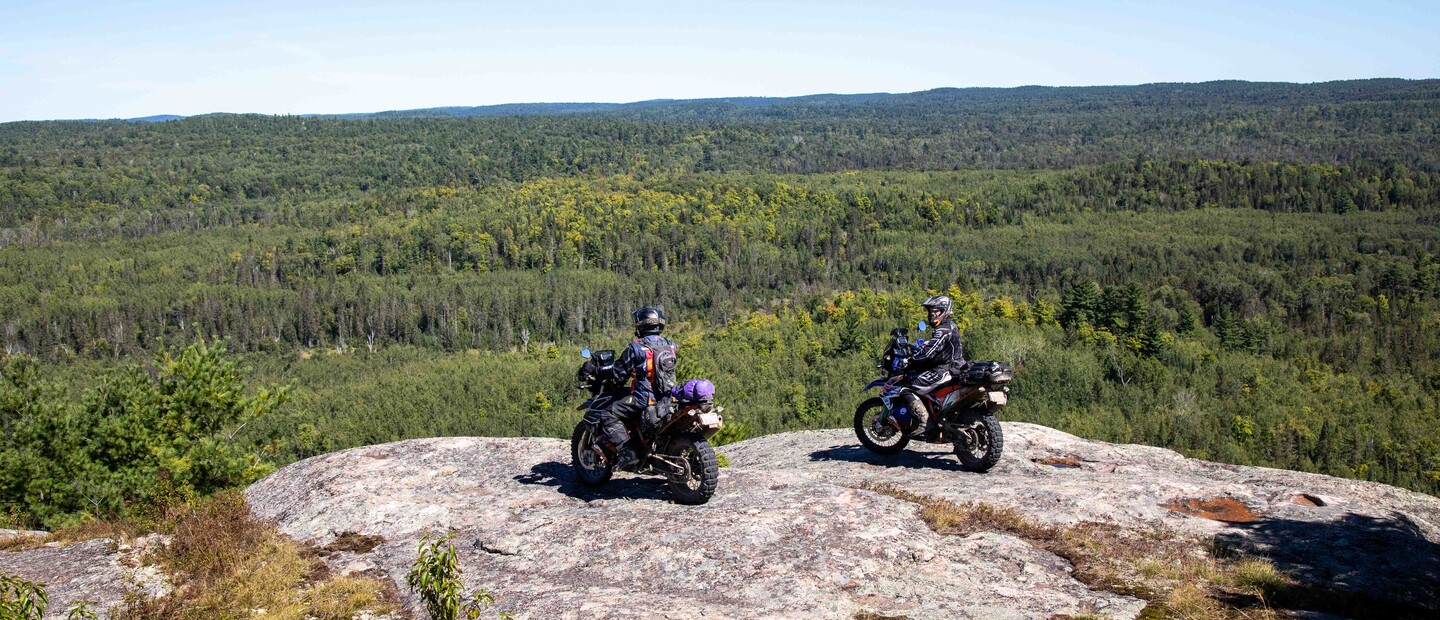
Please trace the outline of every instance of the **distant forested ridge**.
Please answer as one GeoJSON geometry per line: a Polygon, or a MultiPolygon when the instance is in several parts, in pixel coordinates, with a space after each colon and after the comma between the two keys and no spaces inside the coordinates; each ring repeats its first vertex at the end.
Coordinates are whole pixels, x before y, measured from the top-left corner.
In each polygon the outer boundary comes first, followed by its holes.
{"type": "Polygon", "coordinates": [[[154,124],[115,122],[29,122],[0,124],[0,226],[8,227],[44,217],[120,209],[188,209],[197,202],[435,186],[480,187],[558,176],[653,175],[701,172],[802,173],[871,170],[1062,169],[1136,158],[1276,161],[1338,165],[1403,166],[1423,172],[1440,171],[1440,81],[1373,80],[1306,85],[1230,82],[1087,88],[951,89],[903,95],[795,98],[746,107],[733,100],[685,101],[593,114],[355,120],[330,118],[212,115],[154,124]]]}
{"type": "MultiPolygon", "coordinates": [[[[1435,493],[1440,481],[1440,81],[1368,80],[1307,85],[1232,82],[1084,88],[948,89],[908,94],[649,102],[596,109],[421,110],[359,118],[212,115],[158,123],[36,122],[0,124],[0,341],[11,373],[0,384],[0,431],[10,458],[46,472],[45,431],[99,418],[116,385],[141,385],[134,364],[201,338],[223,338],[264,383],[290,383],[289,402],[226,432],[228,468],[248,449],[246,471],[352,445],[436,434],[566,434],[572,421],[574,352],[624,342],[629,309],[658,302],[671,314],[685,373],[716,378],[730,415],[724,440],[783,430],[845,425],[887,329],[919,319],[918,300],[940,290],[957,296],[968,352],[1020,367],[1010,416],[1101,439],[1159,444],[1207,458],[1380,480],[1435,493]]],[[[55,473],[40,490],[0,479],[0,490],[25,519],[54,521],[125,505],[120,490],[94,490],[91,507],[55,473]]],[[[88,438],[66,431],[80,455],[88,438]]]]}

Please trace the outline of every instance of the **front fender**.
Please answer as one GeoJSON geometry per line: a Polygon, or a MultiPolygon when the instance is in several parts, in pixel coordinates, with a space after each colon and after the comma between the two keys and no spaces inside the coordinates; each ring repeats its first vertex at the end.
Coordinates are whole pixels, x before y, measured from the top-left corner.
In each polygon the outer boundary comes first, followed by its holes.
{"type": "Polygon", "coordinates": [[[882,378],[871,382],[862,388],[861,392],[867,391],[873,388],[884,385],[888,382],[889,378],[882,378]]]}

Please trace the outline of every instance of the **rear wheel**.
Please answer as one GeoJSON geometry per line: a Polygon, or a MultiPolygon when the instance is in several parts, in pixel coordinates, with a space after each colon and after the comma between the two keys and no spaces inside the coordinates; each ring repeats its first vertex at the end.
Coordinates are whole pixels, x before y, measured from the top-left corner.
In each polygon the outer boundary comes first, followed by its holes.
{"type": "Polygon", "coordinates": [[[610,480],[613,474],[613,463],[601,453],[596,444],[594,435],[596,428],[583,422],[576,426],[572,434],[572,462],[575,468],[578,480],[587,485],[594,486],[602,485],[610,480]]]}
{"type": "Polygon", "coordinates": [[[680,437],[671,442],[667,454],[678,457],[683,466],[683,473],[668,475],[668,483],[677,503],[684,504],[703,504],[712,497],[718,485],[718,460],[712,446],[706,440],[690,437],[680,437]]]}
{"type": "Polygon", "coordinates": [[[955,443],[955,452],[964,470],[980,473],[986,472],[999,462],[1004,443],[1000,423],[992,414],[985,412],[977,414],[967,414],[958,426],[960,433],[955,443]]]}
{"type": "Polygon", "coordinates": [[[854,429],[859,440],[864,447],[877,454],[888,455],[896,454],[905,448],[911,438],[893,417],[887,417],[881,421],[884,410],[883,401],[878,396],[862,402],[857,408],[854,418],[854,429]]]}

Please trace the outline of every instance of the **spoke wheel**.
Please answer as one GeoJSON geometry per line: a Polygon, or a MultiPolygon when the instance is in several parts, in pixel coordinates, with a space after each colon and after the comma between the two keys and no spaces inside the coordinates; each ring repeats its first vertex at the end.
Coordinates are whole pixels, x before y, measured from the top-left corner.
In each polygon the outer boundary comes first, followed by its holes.
{"type": "Polygon", "coordinates": [[[986,472],[997,464],[1003,450],[1003,437],[1000,424],[994,416],[988,413],[978,415],[967,416],[959,426],[960,435],[955,444],[955,452],[965,470],[981,473],[986,472]]]}
{"type": "Polygon", "coordinates": [[[910,440],[909,436],[896,420],[887,417],[884,421],[880,421],[884,411],[883,401],[877,397],[862,402],[857,408],[854,419],[854,429],[859,440],[863,446],[875,453],[885,455],[895,454],[903,450],[910,440]]]}
{"type": "Polygon", "coordinates": [[[685,471],[668,477],[668,484],[678,504],[703,504],[712,497],[718,484],[718,461],[713,448],[707,440],[683,437],[675,440],[668,451],[669,455],[678,457],[685,471]]]}
{"type": "Polygon", "coordinates": [[[602,454],[594,440],[595,429],[589,425],[582,422],[578,424],[572,434],[572,462],[579,480],[586,485],[595,486],[603,485],[610,480],[613,474],[613,463],[602,454]]]}

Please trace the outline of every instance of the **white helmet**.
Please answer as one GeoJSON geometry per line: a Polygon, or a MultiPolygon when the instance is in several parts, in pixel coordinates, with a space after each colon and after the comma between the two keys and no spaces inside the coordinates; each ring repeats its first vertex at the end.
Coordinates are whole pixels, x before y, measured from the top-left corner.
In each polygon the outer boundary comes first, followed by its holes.
{"type": "Polygon", "coordinates": [[[941,314],[938,320],[933,320],[937,325],[952,315],[952,303],[950,297],[943,295],[936,295],[925,300],[922,305],[929,313],[938,310],[941,314]]]}

